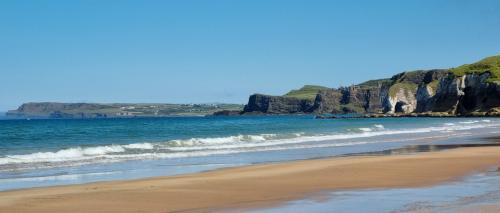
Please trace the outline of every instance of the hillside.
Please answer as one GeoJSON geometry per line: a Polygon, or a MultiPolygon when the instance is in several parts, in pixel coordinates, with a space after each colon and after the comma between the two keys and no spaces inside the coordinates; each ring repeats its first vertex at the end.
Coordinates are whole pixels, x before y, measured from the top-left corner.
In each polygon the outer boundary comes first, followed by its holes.
{"type": "Polygon", "coordinates": [[[450,73],[451,73],[456,76],[462,76],[468,74],[482,74],[487,72],[491,74],[487,80],[489,82],[500,82],[500,55],[497,56],[491,56],[472,64],[467,64],[460,66],[459,67],[450,69],[450,73]]]}
{"type": "Polygon", "coordinates": [[[301,99],[306,99],[313,100],[320,91],[328,89],[329,88],[321,86],[313,85],[306,85],[301,88],[297,90],[292,90],[283,96],[287,97],[291,97],[301,99]]]}
{"type": "Polygon", "coordinates": [[[222,110],[242,110],[244,106],[236,104],[122,104],[118,103],[112,104],[82,103],[67,103],[45,102],[23,103],[18,109],[9,111],[5,114],[10,118],[101,118],[124,117],[151,117],[174,116],[196,116],[213,114],[214,112],[222,110]]]}

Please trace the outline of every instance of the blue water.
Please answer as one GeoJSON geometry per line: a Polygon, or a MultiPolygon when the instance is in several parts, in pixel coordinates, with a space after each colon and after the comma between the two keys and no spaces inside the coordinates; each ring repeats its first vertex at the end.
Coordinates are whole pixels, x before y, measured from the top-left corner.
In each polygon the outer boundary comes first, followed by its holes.
{"type": "Polygon", "coordinates": [[[237,116],[235,117],[184,117],[162,118],[99,119],[77,120],[0,120],[0,190],[92,182],[96,181],[139,178],[163,175],[174,175],[227,167],[267,162],[284,161],[343,155],[347,154],[386,150],[414,144],[443,143],[463,143],[478,142],[477,137],[499,134],[500,118],[395,118],[322,120],[307,116],[237,116]]]}

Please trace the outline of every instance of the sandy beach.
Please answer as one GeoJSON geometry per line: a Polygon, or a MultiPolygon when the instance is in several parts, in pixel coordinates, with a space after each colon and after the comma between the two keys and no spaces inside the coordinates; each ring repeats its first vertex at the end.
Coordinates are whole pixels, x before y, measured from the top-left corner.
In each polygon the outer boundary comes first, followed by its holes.
{"type": "Polygon", "coordinates": [[[431,185],[458,179],[473,173],[487,170],[500,165],[500,147],[475,147],[473,148],[461,148],[444,151],[404,155],[343,157],[248,166],[218,170],[187,175],[164,177],[127,181],[116,181],[87,184],[41,188],[0,192],[0,212],[179,212],[198,212],[255,208],[279,204],[284,201],[303,198],[322,191],[370,188],[401,187],[414,187],[431,185]]]}

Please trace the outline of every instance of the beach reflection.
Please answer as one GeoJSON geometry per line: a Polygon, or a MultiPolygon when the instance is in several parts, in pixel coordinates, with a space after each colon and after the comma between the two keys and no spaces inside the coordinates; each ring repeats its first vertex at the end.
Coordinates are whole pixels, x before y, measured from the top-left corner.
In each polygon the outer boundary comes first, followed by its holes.
{"type": "Polygon", "coordinates": [[[289,202],[282,206],[269,209],[256,210],[250,212],[257,213],[300,212],[386,212],[498,212],[500,209],[500,172],[492,171],[487,173],[477,174],[469,177],[463,180],[430,187],[390,189],[358,190],[333,192],[321,196],[322,199],[313,198],[289,202]]]}

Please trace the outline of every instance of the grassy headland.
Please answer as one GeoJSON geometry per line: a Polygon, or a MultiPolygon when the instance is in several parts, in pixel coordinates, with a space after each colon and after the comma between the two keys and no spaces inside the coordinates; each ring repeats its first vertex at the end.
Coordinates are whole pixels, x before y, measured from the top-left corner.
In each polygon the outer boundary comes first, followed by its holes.
{"type": "Polygon", "coordinates": [[[500,82],[500,55],[496,56],[493,56],[483,59],[478,62],[471,64],[467,64],[454,68],[450,69],[450,73],[451,73],[456,76],[462,76],[468,74],[481,74],[487,72],[488,72],[492,75],[486,80],[489,82],[500,82]]]}
{"type": "Polygon", "coordinates": [[[313,85],[306,85],[301,88],[297,90],[292,90],[283,96],[287,97],[291,97],[295,98],[302,99],[314,100],[316,96],[321,90],[325,90],[329,88],[321,86],[313,85]]]}

